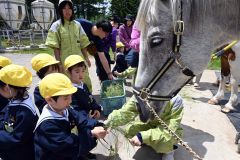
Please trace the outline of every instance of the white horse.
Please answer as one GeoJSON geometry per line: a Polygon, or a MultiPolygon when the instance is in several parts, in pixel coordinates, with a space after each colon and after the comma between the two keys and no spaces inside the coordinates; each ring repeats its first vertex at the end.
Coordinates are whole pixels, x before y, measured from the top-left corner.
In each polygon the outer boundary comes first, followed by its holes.
{"type": "MultiPolygon", "coordinates": [[[[221,68],[222,66],[221,72],[224,72],[224,70],[227,70],[225,74],[223,73],[221,73],[221,77],[219,85],[218,91],[215,96],[211,98],[208,102],[208,103],[213,104],[218,104],[220,100],[224,98],[225,88],[225,84],[227,77],[228,79],[229,74],[231,75],[230,79],[231,89],[231,94],[229,100],[222,109],[221,111],[225,113],[227,113],[233,110],[234,110],[238,109],[236,107],[238,103],[238,83],[240,79],[239,65],[240,61],[240,42],[239,42],[231,48],[230,54],[234,54],[234,59],[232,56],[228,54],[222,55],[225,57],[221,57],[221,68]],[[222,62],[225,61],[225,63],[222,62]]],[[[230,52],[226,51],[227,52],[229,53],[230,52]]]]}
{"type": "MultiPolygon", "coordinates": [[[[223,45],[239,39],[240,29],[240,0],[153,0],[143,0],[139,8],[139,14],[136,21],[141,32],[141,38],[139,63],[139,67],[137,73],[136,80],[134,85],[135,93],[141,97],[140,99],[148,100],[158,113],[164,110],[160,107],[165,105],[166,101],[172,98],[193,76],[201,73],[206,68],[211,56],[210,57],[211,51],[223,45]]],[[[141,107],[142,116],[145,121],[150,118],[153,117],[151,113],[145,109],[144,104],[141,107]]],[[[236,95],[230,98],[230,104],[235,104],[237,97],[236,95]]],[[[238,44],[231,48],[238,53],[239,44],[238,44]]],[[[235,76],[236,71],[231,68],[232,75],[235,76]]],[[[237,63],[236,61],[232,61],[231,64],[237,63]]],[[[236,86],[232,91],[236,92],[236,86]]]]}

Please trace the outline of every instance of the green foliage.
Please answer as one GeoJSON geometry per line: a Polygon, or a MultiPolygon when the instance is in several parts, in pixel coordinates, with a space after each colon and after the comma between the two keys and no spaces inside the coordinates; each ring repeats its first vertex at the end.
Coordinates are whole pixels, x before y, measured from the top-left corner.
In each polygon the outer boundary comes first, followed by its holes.
{"type": "Polygon", "coordinates": [[[221,61],[220,58],[216,58],[218,59],[211,60],[209,63],[207,68],[213,70],[220,70],[221,65],[221,61]]]}
{"type": "Polygon", "coordinates": [[[76,18],[81,17],[94,21],[101,18],[105,18],[106,13],[106,9],[107,5],[104,1],[105,0],[90,0],[92,1],[86,0],[75,0],[75,3],[74,3],[77,9],[76,16],[76,18]]]}
{"type": "MultiPolygon", "coordinates": [[[[72,0],[72,1],[74,5],[75,14],[75,18],[77,18],[81,17],[85,18],[89,20],[95,20],[101,18],[105,18],[106,16],[106,2],[103,1],[105,0],[72,0]]],[[[54,4],[54,5],[57,10],[59,0],[47,0],[54,4]]],[[[31,3],[35,0],[27,0],[26,3],[26,4],[30,9],[31,3]]]]}
{"type": "Polygon", "coordinates": [[[124,95],[124,90],[123,86],[119,83],[109,83],[111,84],[105,87],[103,87],[102,96],[102,98],[106,98],[111,97],[121,96],[124,95]]]}
{"type": "MultiPolygon", "coordinates": [[[[25,48],[27,49],[15,50],[10,51],[13,53],[28,54],[34,54],[43,53],[47,53],[51,55],[54,55],[54,53],[53,49],[49,48],[33,48],[35,49],[25,48]]],[[[13,43],[17,46],[29,45],[30,43],[30,41],[28,40],[22,40],[21,42],[17,41],[13,43]]],[[[7,40],[4,40],[3,38],[1,45],[5,48],[6,48],[14,46],[14,45],[7,40]]],[[[43,39],[36,39],[34,44],[39,44],[43,43],[42,40],[43,39]]]]}
{"type": "Polygon", "coordinates": [[[138,8],[140,1],[141,0],[111,0],[110,14],[113,15],[117,15],[122,19],[128,14],[130,14],[134,16],[138,15],[137,14],[138,8]]]}
{"type": "Polygon", "coordinates": [[[46,53],[52,55],[54,55],[54,53],[52,49],[48,48],[43,48],[45,49],[40,48],[38,49],[32,49],[18,50],[14,50],[10,53],[26,54],[33,54],[46,53]]]}
{"type": "Polygon", "coordinates": [[[54,53],[53,49],[49,48],[38,48],[40,49],[35,49],[23,50],[19,50],[14,53],[28,54],[33,54],[46,53],[52,55],[54,55],[54,53]]]}

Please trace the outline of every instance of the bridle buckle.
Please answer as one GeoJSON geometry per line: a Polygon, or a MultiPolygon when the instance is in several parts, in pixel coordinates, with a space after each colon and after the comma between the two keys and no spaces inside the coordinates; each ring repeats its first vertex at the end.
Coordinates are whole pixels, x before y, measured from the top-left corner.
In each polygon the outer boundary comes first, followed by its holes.
{"type": "Polygon", "coordinates": [[[177,20],[174,25],[174,34],[177,35],[183,35],[184,29],[184,21],[178,20],[177,20]]]}
{"type": "Polygon", "coordinates": [[[142,88],[140,91],[139,97],[143,100],[147,100],[150,92],[150,89],[146,88],[142,88]]]}

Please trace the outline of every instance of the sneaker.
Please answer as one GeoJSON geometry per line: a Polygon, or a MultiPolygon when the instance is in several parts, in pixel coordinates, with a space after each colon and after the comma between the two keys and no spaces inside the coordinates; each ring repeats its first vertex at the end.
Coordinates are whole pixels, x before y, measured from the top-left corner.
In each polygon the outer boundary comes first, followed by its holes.
{"type": "Polygon", "coordinates": [[[199,84],[195,82],[193,85],[193,86],[197,88],[198,86],[199,88],[199,84]]]}

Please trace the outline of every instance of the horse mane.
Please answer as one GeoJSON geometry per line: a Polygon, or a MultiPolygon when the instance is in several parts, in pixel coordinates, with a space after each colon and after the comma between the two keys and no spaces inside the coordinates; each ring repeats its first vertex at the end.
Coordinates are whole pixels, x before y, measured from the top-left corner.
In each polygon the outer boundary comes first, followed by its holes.
{"type": "MultiPolygon", "coordinates": [[[[222,34],[222,37],[227,36],[226,39],[234,39],[239,38],[240,22],[239,18],[240,16],[240,0],[182,0],[183,6],[184,22],[191,26],[192,32],[204,29],[203,25],[207,25],[213,30],[217,30],[219,34],[222,34]],[[211,25],[215,23],[217,25],[211,25]]],[[[150,23],[153,24],[153,21],[159,21],[157,13],[156,15],[158,9],[164,9],[167,1],[170,1],[171,6],[166,7],[172,7],[173,11],[177,0],[142,0],[139,7],[139,11],[137,15],[136,22],[137,25],[140,30],[145,30],[146,24],[150,23]]],[[[174,16],[174,13],[171,14],[174,16]]]]}
{"type": "MultiPolygon", "coordinates": [[[[240,23],[239,19],[240,15],[240,1],[238,0],[187,0],[189,3],[190,16],[188,21],[193,23],[193,24],[195,28],[198,24],[208,19],[209,27],[212,27],[210,22],[218,24],[217,25],[221,28],[213,28],[219,30],[219,33],[224,32],[226,32],[230,36],[235,35],[239,35],[240,23]]],[[[233,36],[228,38],[238,38],[240,37],[236,37],[233,36]]],[[[227,36],[226,33],[225,36],[227,36]]]]}
{"type": "Polygon", "coordinates": [[[154,7],[153,7],[156,2],[155,0],[141,0],[141,3],[140,3],[137,15],[135,22],[137,27],[138,27],[139,30],[144,30],[146,25],[145,24],[151,20],[149,19],[148,18],[157,16],[153,13],[151,11],[152,8],[156,8],[154,7]]]}

